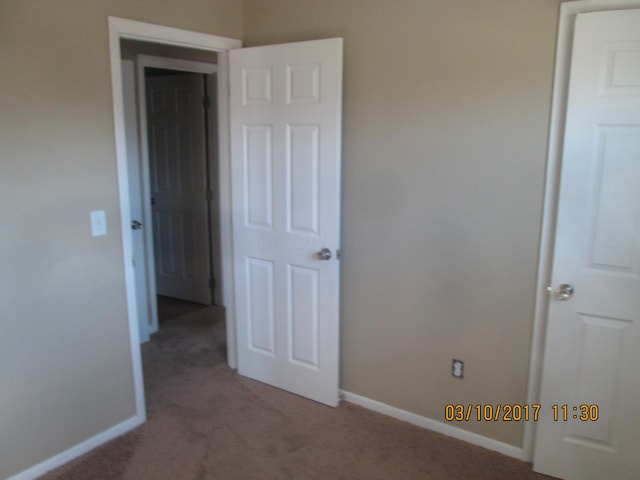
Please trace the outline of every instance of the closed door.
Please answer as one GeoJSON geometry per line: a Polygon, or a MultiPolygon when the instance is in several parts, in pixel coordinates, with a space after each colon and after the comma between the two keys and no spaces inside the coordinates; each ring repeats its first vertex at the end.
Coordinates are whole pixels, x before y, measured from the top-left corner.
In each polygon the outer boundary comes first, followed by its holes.
{"type": "Polygon", "coordinates": [[[204,75],[193,73],[181,73],[174,75],[155,75],[146,77],[147,120],[154,237],[156,288],[158,294],[204,304],[212,304],[211,286],[210,250],[207,189],[207,159],[204,98],[205,94],[204,75]]]}
{"type": "Polygon", "coordinates": [[[239,373],[332,406],[338,403],[340,173],[341,157],[340,150],[342,49],[341,38],[317,41],[233,50],[230,54],[230,102],[233,222],[238,358],[239,373]]]}
{"type": "Polygon", "coordinates": [[[640,478],[640,58],[640,10],[583,13],[576,18],[570,77],[552,281],[554,290],[550,300],[540,404],[542,408],[537,425],[534,461],[534,470],[560,478],[580,480],[640,478]]]}

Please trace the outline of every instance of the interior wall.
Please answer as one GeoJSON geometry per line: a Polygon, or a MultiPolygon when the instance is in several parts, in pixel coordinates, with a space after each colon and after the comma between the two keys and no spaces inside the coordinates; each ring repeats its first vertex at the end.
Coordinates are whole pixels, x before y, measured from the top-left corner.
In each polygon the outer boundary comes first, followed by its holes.
{"type": "MultiPolygon", "coordinates": [[[[341,36],[345,41],[343,159],[341,387],[346,390],[444,423],[445,404],[525,404],[534,304],[559,0],[396,0],[244,0],[244,45],[249,46],[341,36]],[[466,362],[463,380],[451,377],[452,358],[466,362]]],[[[516,446],[522,446],[523,422],[457,422],[456,426],[516,446]]]]}
{"type": "Polygon", "coordinates": [[[0,226],[0,418],[0,478],[6,478],[45,460],[133,416],[135,412],[120,227],[107,20],[108,15],[237,38],[242,38],[242,3],[236,0],[137,0],[55,0],[44,2],[33,0],[1,0],[0,5],[0,61],[6,68],[0,80],[0,226]],[[106,210],[108,235],[94,238],[90,236],[89,211],[106,210]]]}

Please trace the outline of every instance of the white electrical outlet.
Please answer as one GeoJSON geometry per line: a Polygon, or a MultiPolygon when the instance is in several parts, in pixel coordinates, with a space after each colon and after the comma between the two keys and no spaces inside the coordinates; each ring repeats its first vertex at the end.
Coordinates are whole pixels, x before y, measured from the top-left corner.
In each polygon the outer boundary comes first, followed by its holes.
{"type": "Polygon", "coordinates": [[[452,369],[451,373],[453,377],[458,378],[463,378],[464,366],[464,362],[460,360],[456,359],[452,359],[452,369]]]}
{"type": "Polygon", "coordinates": [[[106,217],[105,211],[101,210],[102,211],[94,211],[90,212],[91,233],[93,237],[99,236],[103,236],[107,234],[107,230],[106,217]]]}

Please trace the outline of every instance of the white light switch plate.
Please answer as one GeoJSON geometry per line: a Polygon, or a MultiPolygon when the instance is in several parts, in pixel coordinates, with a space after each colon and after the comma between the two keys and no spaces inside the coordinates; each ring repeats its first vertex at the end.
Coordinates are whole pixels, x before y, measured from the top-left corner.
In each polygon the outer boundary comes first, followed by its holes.
{"type": "Polygon", "coordinates": [[[107,228],[105,211],[94,211],[90,212],[91,228],[91,232],[94,237],[98,236],[102,236],[107,234],[107,228]]]}

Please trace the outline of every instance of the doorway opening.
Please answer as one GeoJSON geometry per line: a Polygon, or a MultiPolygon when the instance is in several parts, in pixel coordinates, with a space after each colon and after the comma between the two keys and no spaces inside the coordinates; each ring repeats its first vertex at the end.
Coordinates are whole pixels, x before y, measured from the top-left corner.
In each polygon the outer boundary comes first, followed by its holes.
{"type": "MultiPolygon", "coordinates": [[[[135,40],[152,48],[187,50],[193,55],[212,54],[217,56],[220,75],[217,86],[219,105],[219,152],[220,224],[222,263],[222,303],[226,306],[225,319],[228,352],[226,356],[229,367],[236,368],[234,292],[234,280],[232,258],[232,235],[230,211],[230,174],[228,128],[227,51],[242,47],[242,42],[236,39],[200,33],[109,16],[108,20],[109,32],[109,43],[114,120],[114,134],[120,207],[120,226],[123,256],[123,268],[126,292],[128,325],[130,344],[132,373],[135,396],[135,412],[132,418],[118,427],[110,430],[105,441],[138,426],[146,420],[146,411],[140,342],[140,332],[137,309],[140,304],[133,260],[132,210],[129,175],[129,158],[126,137],[126,119],[125,110],[132,104],[125,99],[124,67],[129,59],[124,59],[122,53],[122,42],[135,40]]],[[[135,86],[135,68],[129,78],[135,86]]],[[[152,56],[155,52],[141,52],[152,56]]],[[[176,54],[167,56],[176,58],[176,54]]]]}
{"type": "Polygon", "coordinates": [[[222,268],[219,188],[219,155],[217,101],[217,53],[129,40],[121,40],[121,49],[131,216],[132,221],[133,261],[135,277],[140,340],[144,344],[160,327],[161,321],[175,316],[177,312],[215,306],[222,308],[222,268]]]}
{"type": "Polygon", "coordinates": [[[150,211],[153,241],[147,243],[147,248],[153,248],[153,268],[146,268],[150,276],[155,272],[155,296],[152,291],[150,301],[156,301],[158,318],[149,318],[150,333],[160,328],[162,323],[177,316],[213,305],[222,306],[219,284],[221,275],[219,208],[217,199],[218,167],[216,96],[216,64],[203,64],[180,61],[180,70],[148,66],[153,65],[173,66],[174,61],[166,58],[137,55],[138,74],[144,77],[144,89],[138,88],[139,96],[146,100],[139,102],[141,114],[141,136],[147,148],[142,160],[148,164],[148,191],[143,187],[142,201],[150,211]],[[150,202],[145,204],[145,195],[150,195],[150,202]]]}

